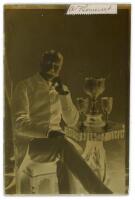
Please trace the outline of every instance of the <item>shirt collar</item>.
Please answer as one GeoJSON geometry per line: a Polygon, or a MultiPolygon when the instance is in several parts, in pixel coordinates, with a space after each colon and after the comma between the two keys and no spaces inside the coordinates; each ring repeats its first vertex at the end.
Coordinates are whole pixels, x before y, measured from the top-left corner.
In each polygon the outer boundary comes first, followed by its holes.
{"type": "Polygon", "coordinates": [[[46,86],[50,89],[53,87],[52,84],[52,82],[50,81],[45,80],[40,74],[39,71],[36,76],[37,79],[40,84],[46,86]]]}

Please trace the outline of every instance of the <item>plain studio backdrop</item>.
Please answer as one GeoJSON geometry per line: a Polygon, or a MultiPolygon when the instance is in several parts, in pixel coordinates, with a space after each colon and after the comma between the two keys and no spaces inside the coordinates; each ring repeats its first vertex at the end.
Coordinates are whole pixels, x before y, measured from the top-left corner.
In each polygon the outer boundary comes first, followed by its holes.
{"type": "MultiPolygon", "coordinates": [[[[121,122],[126,124],[126,144],[122,141],[114,141],[106,143],[105,146],[107,151],[108,161],[110,168],[113,172],[110,171],[113,190],[119,193],[124,192],[124,178],[125,162],[128,168],[128,141],[129,99],[129,94],[130,44],[130,13],[128,9],[119,9],[117,15],[99,15],[67,16],[66,13],[66,9],[59,9],[53,10],[49,9],[6,9],[4,14],[5,16],[5,58],[9,73],[14,87],[20,81],[36,73],[40,68],[40,60],[41,56],[44,51],[52,49],[60,51],[64,57],[64,62],[61,76],[64,83],[67,84],[72,94],[74,103],[76,103],[76,98],[82,96],[87,97],[83,90],[84,78],[89,76],[106,78],[106,88],[102,96],[112,96],[114,100],[112,112],[109,118],[115,121],[121,122]],[[126,147],[126,156],[125,156],[125,145],[126,147]],[[119,172],[118,168],[121,168],[121,172],[119,172]]],[[[11,148],[12,144],[10,109],[7,102],[5,106],[6,121],[5,119],[5,147],[6,160],[5,165],[10,168],[9,156],[12,154],[11,148]]]]}

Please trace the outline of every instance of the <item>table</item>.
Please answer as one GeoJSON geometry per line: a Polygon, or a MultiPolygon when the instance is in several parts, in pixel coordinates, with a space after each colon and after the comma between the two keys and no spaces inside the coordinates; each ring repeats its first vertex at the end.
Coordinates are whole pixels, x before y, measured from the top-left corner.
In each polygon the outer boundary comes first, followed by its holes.
{"type": "Polygon", "coordinates": [[[109,121],[107,126],[99,129],[93,129],[90,127],[89,126],[85,127],[83,131],[78,127],[80,126],[72,127],[65,127],[65,133],[67,137],[69,137],[78,142],[85,141],[107,141],[120,139],[124,139],[125,129],[125,125],[120,123],[112,122],[114,121],[109,121]]]}
{"type": "Polygon", "coordinates": [[[119,123],[111,121],[109,121],[107,126],[99,129],[95,129],[95,130],[88,126],[82,131],[82,129],[80,129],[79,125],[75,127],[65,127],[65,134],[67,138],[69,138],[78,144],[83,148],[82,156],[97,176],[102,180],[104,184],[107,184],[108,178],[107,171],[107,167],[106,152],[104,148],[103,143],[106,142],[113,140],[125,139],[124,138],[125,132],[125,128],[124,124],[119,123]]]}

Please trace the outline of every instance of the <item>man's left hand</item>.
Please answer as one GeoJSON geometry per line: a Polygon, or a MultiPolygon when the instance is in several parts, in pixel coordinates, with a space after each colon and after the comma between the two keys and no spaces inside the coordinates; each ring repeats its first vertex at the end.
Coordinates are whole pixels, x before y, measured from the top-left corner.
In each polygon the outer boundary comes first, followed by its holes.
{"type": "Polygon", "coordinates": [[[53,84],[53,85],[58,93],[61,95],[66,95],[70,92],[64,90],[63,85],[60,78],[58,77],[57,77],[52,80],[53,84]]]}

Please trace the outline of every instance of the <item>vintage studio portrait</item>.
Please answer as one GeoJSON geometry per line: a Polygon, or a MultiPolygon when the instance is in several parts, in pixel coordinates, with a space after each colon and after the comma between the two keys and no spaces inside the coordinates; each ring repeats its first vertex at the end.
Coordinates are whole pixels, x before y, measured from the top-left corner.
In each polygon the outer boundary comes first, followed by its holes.
{"type": "Polygon", "coordinates": [[[4,194],[28,195],[59,195],[63,194],[74,195],[84,195],[103,194],[107,195],[124,194],[128,194],[129,154],[129,91],[130,69],[130,5],[117,5],[117,14],[75,15],[66,15],[67,11],[70,5],[4,5],[4,97],[5,104],[4,111],[5,115],[4,122],[4,194]]]}

